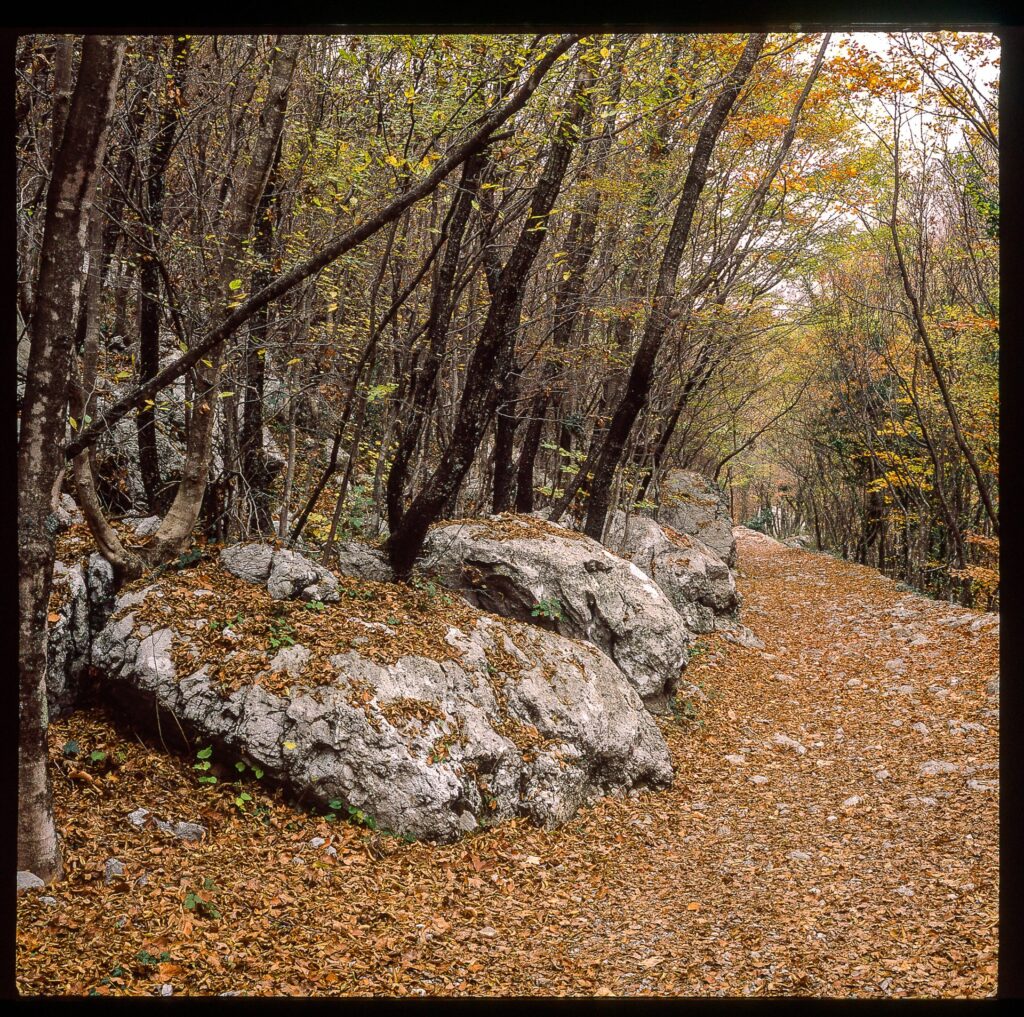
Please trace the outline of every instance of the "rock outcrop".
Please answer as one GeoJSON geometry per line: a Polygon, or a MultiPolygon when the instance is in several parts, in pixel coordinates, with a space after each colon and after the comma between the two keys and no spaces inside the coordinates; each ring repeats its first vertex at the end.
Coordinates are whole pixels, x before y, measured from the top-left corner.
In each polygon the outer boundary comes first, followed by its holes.
{"type": "Polygon", "coordinates": [[[339,600],[337,578],[326,569],[295,552],[260,543],[230,545],[221,551],[220,560],[223,567],[233,575],[253,584],[265,586],[273,599],[280,600],[295,598],[309,601],[333,602],[339,600]]]}
{"type": "Polygon", "coordinates": [[[779,545],[780,541],[769,535],[762,532],[743,525],[738,525],[733,527],[733,532],[734,538],[743,538],[752,542],[766,546],[773,545],[779,545]]]}
{"type": "Polygon", "coordinates": [[[379,549],[358,541],[343,541],[335,544],[333,563],[339,572],[348,576],[380,582],[388,582],[393,580],[393,574],[385,554],[379,549]]]}
{"type": "Polygon", "coordinates": [[[484,615],[441,590],[436,602],[425,593],[363,581],[339,580],[339,603],[319,605],[274,601],[266,585],[274,568],[248,551],[257,585],[246,587],[212,564],[164,577],[149,586],[127,589],[118,599],[111,619],[93,643],[92,659],[122,706],[152,720],[156,707],[172,713],[187,731],[251,761],[293,790],[323,802],[336,799],[371,816],[381,828],[412,837],[449,841],[476,827],[521,815],[548,826],[564,823],[592,796],[666,785],[672,779],[668,750],[655,723],[625,676],[596,648],[535,627],[484,615]],[[266,634],[290,633],[289,653],[274,652],[266,634]],[[227,605],[233,614],[230,632],[208,614],[227,605]]]}
{"type": "Polygon", "coordinates": [[[732,570],[714,550],[695,537],[680,533],[643,516],[632,515],[628,517],[619,509],[610,518],[604,542],[611,551],[635,564],[658,584],[692,633],[706,633],[735,621],[740,603],[732,570]]]}
{"type": "Polygon", "coordinates": [[[110,565],[99,553],[93,553],[89,558],[70,565],[55,561],[52,602],[59,602],[53,607],[47,637],[47,667],[46,678],[49,713],[54,717],[70,710],[77,703],[83,680],[91,662],[92,639],[107,621],[114,603],[114,575],[110,565]]]}
{"type": "Polygon", "coordinates": [[[431,528],[419,562],[476,606],[499,615],[539,625],[566,636],[593,643],[617,665],[652,711],[666,708],[685,665],[690,634],[685,623],[661,589],[634,564],[616,556],[600,544],[582,534],[530,516],[505,516],[448,522],[431,528]]]}
{"type": "Polygon", "coordinates": [[[680,533],[696,537],[714,550],[730,568],[736,565],[736,550],[729,507],[721,490],[716,483],[699,473],[678,469],[671,469],[660,483],[659,506],[656,517],[660,523],[680,533]]]}

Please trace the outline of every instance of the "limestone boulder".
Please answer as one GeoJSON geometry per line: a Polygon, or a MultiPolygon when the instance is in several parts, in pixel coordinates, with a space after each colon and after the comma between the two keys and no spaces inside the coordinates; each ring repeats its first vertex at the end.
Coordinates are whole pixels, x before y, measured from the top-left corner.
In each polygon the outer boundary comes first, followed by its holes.
{"type": "MultiPolygon", "coordinates": [[[[93,663],[106,676],[108,693],[142,721],[166,710],[185,730],[220,754],[248,759],[298,795],[325,803],[338,799],[372,817],[379,828],[416,838],[450,841],[478,827],[523,815],[546,827],[564,823],[594,796],[667,786],[672,777],[669,753],[657,726],[624,674],[595,647],[534,627],[481,614],[460,601],[409,631],[353,612],[387,601],[392,611],[397,593],[382,584],[366,599],[343,598],[316,614],[317,638],[266,658],[253,674],[258,651],[238,640],[211,654],[208,643],[217,636],[201,616],[188,618],[173,576],[121,595],[110,620],[93,643],[93,663]]],[[[233,598],[251,615],[250,595],[241,590],[233,598]]],[[[194,598],[198,612],[214,598],[194,598]]]]}
{"type": "Polygon", "coordinates": [[[334,602],[339,599],[337,578],[328,570],[296,552],[259,543],[229,545],[220,552],[221,566],[235,576],[253,584],[265,586],[273,599],[282,600],[297,598],[308,601],[334,602]]]}
{"type": "Polygon", "coordinates": [[[732,531],[732,520],[727,500],[716,482],[698,473],[679,469],[671,469],[660,484],[656,514],[658,522],[680,533],[695,537],[710,547],[730,567],[736,567],[735,539],[732,531]]]}
{"type": "Polygon", "coordinates": [[[91,648],[94,635],[103,627],[113,608],[114,598],[114,576],[110,564],[97,552],[85,559],[71,564],[55,561],[51,603],[53,607],[47,633],[47,661],[46,678],[48,707],[51,717],[69,712],[77,702],[91,661],[91,648]]]}
{"type": "Polygon", "coordinates": [[[657,583],[693,633],[707,633],[736,618],[740,603],[733,572],[713,549],[695,537],[680,533],[645,516],[629,515],[618,509],[610,519],[604,542],[611,551],[636,565],[657,583]]]}
{"type": "Polygon", "coordinates": [[[656,712],[666,708],[688,659],[687,648],[691,636],[686,624],[662,590],[642,570],[585,535],[530,516],[508,515],[450,522],[430,529],[419,565],[482,610],[541,626],[559,634],[594,644],[616,664],[649,707],[656,712]]]}
{"type": "Polygon", "coordinates": [[[380,549],[358,541],[342,541],[335,545],[332,563],[340,573],[354,578],[365,579],[380,582],[389,582],[394,578],[385,554],[380,549]]]}

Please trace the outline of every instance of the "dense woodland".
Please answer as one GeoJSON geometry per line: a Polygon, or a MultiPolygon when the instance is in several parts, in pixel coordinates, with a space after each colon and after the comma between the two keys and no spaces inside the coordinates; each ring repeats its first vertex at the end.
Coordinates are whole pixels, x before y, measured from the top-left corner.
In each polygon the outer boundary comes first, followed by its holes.
{"type": "MultiPolygon", "coordinates": [[[[871,37],[783,34],[66,37],[27,35],[16,42],[22,749],[40,763],[22,762],[22,813],[46,799],[43,658],[54,534],[48,518],[62,490],[73,495],[121,581],[190,553],[195,544],[273,538],[329,562],[339,540],[382,541],[397,577],[406,579],[435,520],[509,511],[570,518],[599,540],[614,509],[653,511],[664,472],[679,466],[712,476],[726,491],[736,521],[778,536],[805,533],[816,548],[866,564],[929,594],[986,609],[998,604],[998,42],[988,35],[939,32],[871,37]],[[153,538],[133,546],[112,523],[140,512],[162,519],[153,538]]],[[[21,851],[46,857],[46,832],[24,820],[21,851]]]]}

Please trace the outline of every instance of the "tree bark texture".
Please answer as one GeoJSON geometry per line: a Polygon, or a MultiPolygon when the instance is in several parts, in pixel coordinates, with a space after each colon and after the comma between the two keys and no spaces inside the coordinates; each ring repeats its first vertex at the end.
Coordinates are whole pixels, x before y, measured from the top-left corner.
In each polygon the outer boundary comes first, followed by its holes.
{"type": "Polygon", "coordinates": [[[47,882],[62,876],[60,848],[52,810],[52,795],[47,766],[47,619],[55,552],[56,521],[53,511],[64,469],[70,363],[87,253],[89,213],[102,163],[125,40],[101,36],[86,36],[83,42],[81,62],[66,126],[57,149],[49,186],[36,296],[30,326],[30,357],[18,444],[19,644],[18,868],[32,871],[47,882]]]}

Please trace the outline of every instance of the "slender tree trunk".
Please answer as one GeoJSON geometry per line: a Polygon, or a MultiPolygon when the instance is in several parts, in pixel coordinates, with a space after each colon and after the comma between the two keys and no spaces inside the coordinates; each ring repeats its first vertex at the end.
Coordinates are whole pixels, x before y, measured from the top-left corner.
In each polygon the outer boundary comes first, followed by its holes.
{"type": "MultiPolygon", "coordinates": [[[[225,247],[213,300],[227,304],[231,297],[230,283],[243,273],[244,244],[252,229],[258,207],[267,183],[283,127],[289,93],[302,36],[279,36],[267,96],[262,106],[261,123],[246,174],[232,195],[224,217],[225,247]]],[[[197,389],[181,480],[171,506],[146,550],[147,556],[151,562],[165,561],[184,550],[200,513],[210,466],[218,402],[217,393],[222,367],[222,344],[218,343],[210,352],[209,367],[201,361],[196,366],[197,389]]]]}
{"type": "Polygon", "coordinates": [[[427,327],[427,352],[410,385],[410,408],[401,426],[398,448],[392,462],[386,485],[386,503],[390,533],[398,529],[405,511],[404,500],[410,461],[434,397],[436,380],[442,361],[448,329],[455,307],[453,289],[460,258],[463,239],[484,164],[484,154],[476,153],[463,164],[462,175],[452,202],[444,255],[434,282],[427,327]]]}
{"type": "Polygon", "coordinates": [[[297,399],[292,392],[289,403],[289,420],[287,457],[284,489],[278,527],[278,539],[283,541],[287,533],[295,467],[296,451],[296,433],[297,399]]]}
{"type": "Polygon", "coordinates": [[[519,322],[512,317],[518,313],[526,280],[546,232],[546,220],[557,198],[576,141],[579,126],[590,105],[588,93],[593,81],[592,72],[581,63],[574,88],[571,114],[550,149],[532,199],[530,211],[511,256],[503,269],[469,365],[452,439],[436,470],[406,512],[399,527],[391,532],[386,548],[394,573],[401,581],[408,578],[432,522],[456,493],[471,464],[482,437],[493,418],[499,396],[498,382],[510,370],[519,322]]]}
{"type": "Polygon", "coordinates": [[[30,327],[30,357],[19,435],[18,459],[19,627],[19,671],[18,868],[33,871],[47,883],[62,876],[60,845],[53,817],[47,741],[48,714],[46,692],[48,599],[51,591],[56,526],[52,511],[65,465],[65,434],[72,345],[85,265],[90,210],[103,157],[125,40],[110,37],[86,36],[66,129],[57,148],[49,185],[38,281],[30,327]]]}
{"type": "Polygon", "coordinates": [[[646,327],[628,379],[625,392],[613,416],[595,469],[585,528],[587,535],[600,540],[610,502],[612,481],[633,424],[646,402],[651,385],[655,361],[673,317],[672,308],[677,273],[699,198],[705,183],[709,162],[727,118],[763,47],[767,33],[755,33],[750,35],[741,57],[729,75],[725,86],[714,102],[696,142],[659,271],[658,280],[646,327]]]}
{"type": "MultiPolygon", "coordinates": [[[[243,402],[243,418],[239,446],[240,474],[243,533],[259,535],[272,530],[269,489],[275,474],[268,469],[268,460],[263,441],[263,416],[266,349],[269,313],[269,306],[265,306],[254,316],[247,335],[245,357],[245,373],[246,383],[243,402]]],[[[264,288],[270,279],[269,262],[272,253],[282,145],[279,139],[267,185],[258,207],[254,248],[259,261],[253,276],[253,290],[264,288]]]]}
{"type": "MultiPolygon", "coordinates": [[[[140,384],[149,381],[159,370],[160,343],[159,338],[161,317],[159,253],[164,211],[165,176],[174,144],[179,117],[180,89],[184,86],[188,41],[182,36],[175,39],[172,52],[172,69],[166,83],[166,90],[157,132],[152,148],[146,184],[148,220],[145,230],[147,252],[141,253],[138,369],[140,384]]],[[[149,509],[153,513],[159,513],[165,508],[157,449],[155,404],[141,407],[136,418],[139,449],[140,473],[149,509]]]]}
{"type": "MultiPolygon", "coordinates": [[[[71,357],[71,379],[70,404],[71,416],[81,422],[95,412],[95,386],[97,371],[99,339],[99,307],[102,285],[102,250],[103,234],[101,217],[93,211],[90,224],[90,247],[88,273],[79,314],[79,332],[82,336],[82,366],[78,369],[77,358],[71,357]]],[[[97,492],[90,449],[78,454],[71,463],[77,498],[100,552],[112,565],[116,586],[141,575],[144,566],[138,555],[125,547],[117,532],[107,519],[97,492]]]]}

